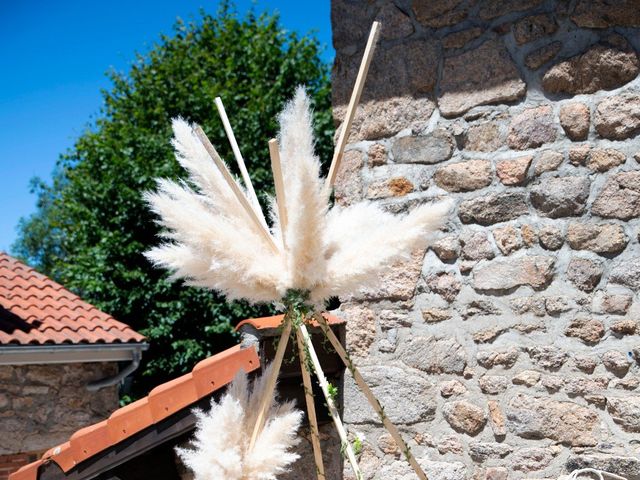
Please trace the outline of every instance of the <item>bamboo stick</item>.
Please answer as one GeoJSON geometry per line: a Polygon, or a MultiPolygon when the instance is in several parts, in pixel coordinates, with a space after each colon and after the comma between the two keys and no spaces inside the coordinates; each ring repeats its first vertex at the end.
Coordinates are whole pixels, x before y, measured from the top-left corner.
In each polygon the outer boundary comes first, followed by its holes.
{"type": "Polygon", "coordinates": [[[281,334],[269,378],[268,378],[263,398],[261,399],[256,422],[250,441],[249,447],[249,451],[252,450],[259,434],[263,429],[267,412],[273,399],[277,378],[279,374],[291,331],[292,327],[291,321],[285,317],[283,330],[281,334]]]}
{"type": "Polygon", "coordinates": [[[264,227],[267,227],[266,220],[262,211],[243,158],[227,115],[224,106],[220,97],[216,97],[215,102],[219,115],[221,119],[235,158],[239,168],[247,191],[251,202],[264,227]]]}
{"type": "Polygon", "coordinates": [[[304,347],[304,340],[299,329],[296,334],[300,364],[303,381],[310,430],[317,475],[318,480],[326,480],[323,462],[315,405],[312,388],[312,383],[308,364],[307,353],[304,347]]]}
{"type": "Polygon", "coordinates": [[[278,143],[276,139],[271,139],[269,142],[269,150],[274,181],[280,226],[282,234],[283,247],[286,249],[286,236],[285,234],[288,222],[288,217],[286,208],[285,197],[284,182],[280,158],[278,143]]]}
{"type": "Polygon", "coordinates": [[[319,383],[324,395],[333,421],[337,430],[348,459],[351,465],[357,480],[362,480],[363,477],[354,454],[352,447],[348,439],[346,431],[340,417],[334,401],[329,393],[328,382],[324,374],[318,358],[305,325],[303,323],[299,328],[307,348],[319,383]]]}
{"type": "Polygon", "coordinates": [[[373,393],[358,370],[353,363],[349,355],[331,329],[322,315],[318,313],[315,317],[321,328],[344,363],[351,373],[354,379],[370,404],[379,416],[383,424],[407,459],[414,471],[421,480],[428,480],[426,475],[411,452],[397,428],[386,415],[382,406],[373,393]]]}
{"type": "Polygon", "coordinates": [[[194,132],[204,147],[211,157],[239,202],[240,202],[243,208],[254,226],[261,234],[266,242],[275,254],[280,252],[273,238],[268,231],[259,218],[255,210],[250,204],[246,196],[240,188],[225,164],[204,132],[199,125],[194,125],[194,132]]]}
{"type": "Polygon", "coordinates": [[[334,184],[348,138],[353,120],[361,95],[374,52],[376,43],[380,29],[380,22],[375,21],[372,25],[361,63],[359,69],[348,107],[342,125],[339,137],[335,149],[325,186],[326,191],[330,191],[334,184]]]}

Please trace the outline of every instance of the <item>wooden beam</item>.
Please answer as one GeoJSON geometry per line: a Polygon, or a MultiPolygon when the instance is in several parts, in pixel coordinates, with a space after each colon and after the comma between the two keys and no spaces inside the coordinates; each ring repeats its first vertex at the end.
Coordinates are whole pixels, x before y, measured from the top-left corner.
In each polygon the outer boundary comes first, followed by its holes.
{"type": "Polygon", "coordinates": [[[267,414],[273,400],[276,383],[291,332],[292,328],[291,321],[285,317],[282,333],[280,337],[275,357],[271,365],[271,369],[261,401],[258,410],[257,419],[253,430],[248,449],[251,452],[257,440],[258,435],[263,429],[267,414]]]}
{"type": "Polygon", "coordinates": [[[282,236],[283,246],[286,250],[286,230],[288,222],[288,218],[286,206],[284,182],[279,151],[279,146],[276,139],[272,139],[268,141],[274,182],[280,227],[282,236]]]}
{"type": "Polygon", "coordinates": [[[341,162],[348,138],[353,120],[361,95],[373,55],[380,30],[380,22],[375,21],[372,26],[368,39],[352,93],[344,119],[342,123],[340,134],[335,149],[325,186],[326,191],[329,192],[334,185],[341,162]]]}
{"type": "Polygon", "coordinates": [[[204,147],[211,157],[235,196],[248,216],[250,221],[253,226],[260,234],[271,249],[275,254],[279,254],[279,249],[265,226],[261,221],[245,195],[240,188],[228,168],[219,155],[202,129],[199,125],[194,125],[194,132],[204,147]]]}
{"type": "Polygon", "coordinates": [[[303,324],[298,328],[301,334],[313,365],[315,373],[323,393],[333,421],[341,441],[342,445],[356,477],[356,479],[361,480],[364,478],[359,467],[351,444],[348,439],[346,430],[341,420],[333,398],[329,392],[329,385],[323,372],[322,368],[308,332],[305,325],[303,324]]]}
{"type": "Polygon", "coordinates": [[[299,329],[296,334],[301,372],[305,394],[307,413],[316,469],[317,476],[318,480],[326,480],[325,472],[323,462],[321,445],[319,435],[318,425],[313,394],[313,389],[310,372],[310,360],[304,346],[304,340],[299,329]]]}
{"type": "Polygon", "coordinates": [[[426,475],[411,452],[397,428],[386,415],[382,406],[373,393],[358,370],[353,363],[349,355],[331,329],[322,315],[316,315],[315,317],[318,323],[347,368],[351,373],[358,386],[365,396],[370,404],[379,416],[383,424],[394,440],[399,449],[403,453],[419,479],[424,480],[428,480],[426,475]]]}
{"type": "Polygon", "coordinates": [[[254,209],[260,218],[264,226],[267,227],[266,220],[262,211],[243,158],[227,115],[224,106],[220,97],[215,97],[215,103],[235,158],[241,173],[250,200],[253,204],[254,209]]]}

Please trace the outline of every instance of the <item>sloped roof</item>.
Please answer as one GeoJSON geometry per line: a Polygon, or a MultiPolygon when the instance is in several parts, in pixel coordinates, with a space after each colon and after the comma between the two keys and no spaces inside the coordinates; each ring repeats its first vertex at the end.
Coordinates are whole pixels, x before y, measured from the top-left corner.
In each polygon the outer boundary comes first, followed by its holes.
{"type": "Polygon", "coordinates": [[[85,302],[59,284],[5,253],[0,252],[0,345],[37,345],[134,343],[143,342],[145,338],[125,324],[85,302]]]}
{"type": "MultiPolygon", "coordinates": [[[[254,347],[242,348],[238,345],[198,363],[191,372],[154,388],[148,396],[113,412],[108,419],[76,431],[68,441],[45,452],[41,459],[27,465],[10,475],[9,480],[38,480],[38,468],[49,462],[55,462],[64,472],[68,472],[78,464],[111,447],[178,412],[227,385],[241,369],[248,373],[260,368],[260,360],[254,347]]],[[[261,331],[268,331],[277,327],[282,321],[283,315],[245,320],[238,325],[238,329],[243,325],[249,324],[261,331]]],[[[343,324],[344,321],[332,315],[324,314],[325,318],[331,326],[343,324]]]]}
{"type": "Polygon", "coordinates": [[[191,372],[159,386],[153,389],[148,396],[114,411],[108,419],[81,429],[75,432],[68,441],[45,452],[41,459],[24,466],[9,476],[10,480],[37,480],[39,467],[49,462],[55,462],[65,473],[83,461],[113,446],[172,415],[227,385],[240,370],[250,372],[260,368],[260,362],[254,347],[242,349],[238,345],[198,363],[191,372]]]}

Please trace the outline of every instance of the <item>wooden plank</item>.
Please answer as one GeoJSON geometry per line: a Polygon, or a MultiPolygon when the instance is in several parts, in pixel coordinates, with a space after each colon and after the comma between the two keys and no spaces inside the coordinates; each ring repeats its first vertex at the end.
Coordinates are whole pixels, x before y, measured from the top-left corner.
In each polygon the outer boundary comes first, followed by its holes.
{"type": "Polygon", "coordinates": [[[273,238],[261,221],[245,195],[240,188],[225,164],[204,132],[199,125],[194,125],[194,132],[216,165],[239,202],[249,218],[250,222],[263,238],[272,251],[278,255],[279,249],[275,243],[273,238]]]}
{"type": "Polygon", "coordinates": [[[329,192],[334,184],[342,159],[355,113],[359,102],[375,48],[380,29],[380,22],[373,22],[360,66],[350,100],[341,128],[340,134],[335,149],[328,175],[326,180],[325,189],[329,192]]]}

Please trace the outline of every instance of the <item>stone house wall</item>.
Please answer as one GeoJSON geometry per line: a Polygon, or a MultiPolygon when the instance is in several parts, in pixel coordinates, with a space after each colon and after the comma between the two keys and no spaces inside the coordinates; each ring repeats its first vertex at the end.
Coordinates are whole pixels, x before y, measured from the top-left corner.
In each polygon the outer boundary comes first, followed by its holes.
{"type": "MultiPolygon", "coordinates": [[[[118,385],[107,387],[91,393],[85,388],[88,383],[118,374],[117,363],[75,363],[73,364],[8,366],[0,366],[0,466],[7,463],[7,470],[14,470],[27,463],[34,460],[33,456],[44,452],[53,446],[66,442],[75,431],[88,425],[104,420],[118,407],[118,385]]],[[[7,477],[9,472],[0,471],[0,480],[7,477]]]]}
{"type": "MultiPolygon", "coordinates": [[[[640,300],[640,165],[640,3],[636,0],[397,0],[332,0],[332,18],[336,58],[333,75],[334,115],[338,124],[344,113],[372,20],[382,20],[383,26],[336,188],[336,202],[345,205],[367,198],[396,213],[442,197],[455,200],[455,208],[437,242],[427,252],[417,252],[380,281],[380,288],[343,301],[338,314],[347,320],[347,345],[392,419],[397,422],[432,480],[552,478],[578,467],[594,466],[640,480],[640,300]]],[[[360,460],[366,478],[414,479],[396,447],[346,375],[344,415],[351,432],[365,438],[360,460]]],[[[344,478],[353,478],[347,465],[344,478]]]]}

